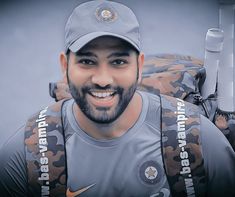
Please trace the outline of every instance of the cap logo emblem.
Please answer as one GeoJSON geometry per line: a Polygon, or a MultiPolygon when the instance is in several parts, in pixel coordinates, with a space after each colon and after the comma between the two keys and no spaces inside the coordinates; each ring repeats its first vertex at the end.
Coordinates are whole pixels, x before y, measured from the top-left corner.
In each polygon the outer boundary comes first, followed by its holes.
{"type": "Polygon", "coordinates": [[[108,7],[99,7],[96,11],[96,17],[99,21],[112,22],[116,20],[117,18],[117,14],[112,8],[108,7]]]}
{"type": "Polygon", "coordinates": [[[108,19],[112,17],[112,13],[108,10],[104,10],[101,12],[101,16],[105,19],[108,19]]]}

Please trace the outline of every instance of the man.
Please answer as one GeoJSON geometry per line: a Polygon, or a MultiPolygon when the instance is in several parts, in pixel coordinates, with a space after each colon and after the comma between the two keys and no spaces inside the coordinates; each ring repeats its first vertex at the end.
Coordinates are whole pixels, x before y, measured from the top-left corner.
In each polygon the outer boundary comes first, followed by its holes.
{"type": "MultiPolygon", "coordinates": [[[[80,5],[74,10],[65,27],[65,33],[66,50],[60,56],[64,79],[68,84],[73,98],[42,110],[26,124],[25,132],[21,130],[9,139],[1,149],[0,184],[1,196],[65,196],[65,191],[67,196],[166,196],[177,195],[178,185],[171,185],[171,180],[166,173],[171,167],[167,164],[170,160],[162,160],[166,150],[162,145],[169,140],[161,137],[161,130],[169,127],[161,126],[161,111],[165,111],[161,106],[161,97],[135,90],[140,81],[144,59],[144,55],[140,50],[138,21],[132,11],[125,6],[118,3],[106,1],[92,1],[80,5]],[[62,123],[58,122],[61,115],[62,123]],[[59,129],[64,131],[58,134],[59,129]],[[64,159],[66,164],[61,164],[64,159]],[[65,144],[62,148],[63,140],[65,144]]],[[[199,116],[200,122],[200,138],[203,158],[193,154],[194,164],[202,163],[206,172],[204,178],[193,183],[194,187],[188,186],[185,193],[189,196],[204,194],[208,196],[234,196],[235,177],[233,173],[235,169],[235,157],[232,149],[220,131],[203,116],[199,116]],[[206,180],[206,185],[200,182],[206,180]]],[[[181,174],[188,174],[188,178],[183,178],[186,182],[194,175],[187,163],[188,154],[181,145],[181,156],[181,174]]],[[[177,118],[192,120],[179,110],[177,118]]],[[[178,100],[178,109],[185,108],[185,104],[178,100]]],[[[174,164],[177,155],[174,156],[169,164],[174,164]]],[[[195,138],[197,129],[190,130],[195,138]]],[[[187,143],[179,139],[180,144],[187,143]]],[[[192,141],[192,146],[196,146],[192,141]]]]}

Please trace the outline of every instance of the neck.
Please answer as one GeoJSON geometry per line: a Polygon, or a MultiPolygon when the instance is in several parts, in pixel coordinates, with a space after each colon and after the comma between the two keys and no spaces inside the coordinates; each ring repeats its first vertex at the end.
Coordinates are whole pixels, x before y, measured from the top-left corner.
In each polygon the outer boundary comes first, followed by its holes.
{"type": "Polygon", "coordinates": [[[80,109],[76,104],[74,104],[73,109],[75,113],[75,117],[81,128],[89,135],[94,138],[99,139],[110,139],[119,137],[126,133],[135,123],[137,120],[141,112],[142,108],[142,100],[141,96],[137,93],[136,92],[127,107],[124,111],[118,118],[118,119],[111,123],[106,124],[102,124],[96,123],[86,117],[80,109]]]}

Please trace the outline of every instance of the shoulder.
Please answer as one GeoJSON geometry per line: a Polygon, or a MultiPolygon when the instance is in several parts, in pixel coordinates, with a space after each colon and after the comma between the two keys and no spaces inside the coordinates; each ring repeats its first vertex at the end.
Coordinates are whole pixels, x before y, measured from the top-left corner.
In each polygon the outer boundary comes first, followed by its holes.
{"type": "MultiPolygon", "coordinates": [[[[227,140],[220,130],[209,120],[204,116],[199,114],[198,107],[192,104],[182,101],[182,100],[166,96],[161,97],[161,104],[163,104],[163,108],[162,111],[165,118],[165,123],[163,128],[166,133],[172,130],[172,125],[176,125],[175,121],[176,115],[181,117],[177,117],[177,120],[185,118],[183,115],[185,113],[191,117],[191,120],[186,121],[192,126],[192,132],[196,125],[199,125],[198,130],[200,127],[199,138],[201,142],[202,155],[204,159],[204,165],[208,182],[208,186],[207,190],[209,196],[235,196],[235,192],[234,188],[235,182],[235,177],[233,172],[235,171],[235,154],[232,148],[227,140]],[[176,109],[178,113],[171,113],[175,111],[176,109]]],[[[183,128],[180,123],[176,129],[181,129],[183,128]]],[[[195,134],[196,133],[192,133],[194,137],[195,134]]]]}
{"type": "Polygon", "coordinates": [[[230,152],[230,150],[233,154],[234,152],[228,141],[222,132],[208,119],[202,115],[200,115],[201,133],[201,138],[203,146],[203,149],[209,150],[210,148],[214,148],[210,151],[215,150],[213,151],[214,153],[216,149],[217,150],[220,152],[223,151],[230,152]]]}
{"type": "Polygon", "coordinates": [[[25,125],[24,125],[21,127],[1,146],[0,151],[0,157],[2,162],[0,162],[1,165],[7,162],[7,160],[3,160],[2,158],[6,158],[5,159],[9,158],[11,160],[15,158],[13,157],[24,158],[25,155],[24,150],[24,131],[25,125]]]}
{"type": "Polygon", "coordinates": [[[201,123],[201,133],[202,149],[204,161],[204,165],[206,170],[209,184],[208,185],[208,191],[211,196],[235,196],[235,192],[234,188],[235,184],[235,174],[234,176],[235,168],[235,153],[227,140],[220,130],[209,120],[205,117],[201,115],[200,117],[201,123]]]}
{"type": "Polygon", "coordinates": [[[200,115],[201,133],[200,131],[201,136],[203,151],[206,152],[210,152],[210,154],[207,154],[205,155],[208,160],[209,161],[213,161],[213,156],[215,156],[215,158],[221,158],[229,156],[227,155],[231,156],[231,159],[234,160],[235,158],[235,153],[232,148],[228,141],[222,132],[208,119],[202,115],[200,115]]]}
{"type": "Polygon", "coordinates": [[[26,187],[27,183],[25,154],[24,147],[24,126],[22,126],[19,130],[4,143],[0,149],[0,174],[1,178],[0,181],[0,188],[1,196],[12,196],[10,195],[24,196],[27,190],[26,187]]]}

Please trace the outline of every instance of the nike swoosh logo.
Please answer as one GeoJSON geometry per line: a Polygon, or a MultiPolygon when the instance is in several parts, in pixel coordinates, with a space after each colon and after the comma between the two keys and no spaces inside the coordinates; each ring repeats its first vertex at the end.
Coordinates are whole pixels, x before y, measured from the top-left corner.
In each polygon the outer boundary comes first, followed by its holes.
{"type": "Polygon", "coordinates": [[[92,184],[88,186],[78,190],[74,192],[70,191],[69,187],[66,192],[66,196],[69,197],[75,197],[86,191],[90,188],[94,186],[96,184],[92,184]]]}

